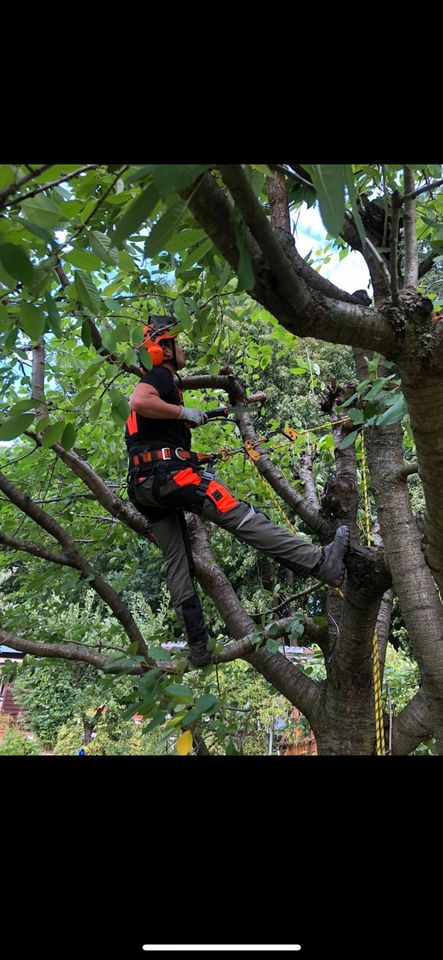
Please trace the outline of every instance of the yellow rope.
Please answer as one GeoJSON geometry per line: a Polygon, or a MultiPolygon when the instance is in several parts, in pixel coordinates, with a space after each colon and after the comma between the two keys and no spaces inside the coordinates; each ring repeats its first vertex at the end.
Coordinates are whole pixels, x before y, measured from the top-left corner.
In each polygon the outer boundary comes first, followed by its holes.
{"type": "MultiPolygon", "coordinates": [[[[288,427],[280,431],[288,436],[290,440],[272,447],[273,451],[290,446],[298,437],[313,432],[327,428],[327,427],[339,425],[345,422],[349,422],[351,418],[345,417],[340,420],[327,422],[316,426],[299,431],[288,427]]],[[[231,450],[226,447],[222,447],[215,456],[223,462],[236,455],[245,451],[248,453],[252,460],[258,460],[262,453],[257,452],[255,456],[251,453],[259,443],[267,443],[272,438],[264,436],[253,441],[247,440],[244,446],[231,450]]]]}
{"type": "MultiPolygon", "coordinates": [[[[376,627],[374,631],[372,647],[372,658],[373,674],[375,721],[376,733],[376,751],[377,755],[385,755],[386,749],[383,720],[382,697],[382,689],[379,657],[378,648],[378,633],[376,627]]],[[[371,546],[370,527],[370,514],[368,493],[367,474],[366,455],[363,432],[361,438],[362,466],[362,478],[365,509],[365,523],[367,546],[371,546]]]]}
{"type": "Polygon", "coordinates": [[[259,470],[249,451],[247,451],[252,463],[256,466],[258,476],[266,491],[267,496],[271,499],[286,525],[296,536],[306,536],[306,535],[297,530],[295,526],[290,521],[277,499],[277,498],[272,489],[266,480],[262,475],[259,470]]]}

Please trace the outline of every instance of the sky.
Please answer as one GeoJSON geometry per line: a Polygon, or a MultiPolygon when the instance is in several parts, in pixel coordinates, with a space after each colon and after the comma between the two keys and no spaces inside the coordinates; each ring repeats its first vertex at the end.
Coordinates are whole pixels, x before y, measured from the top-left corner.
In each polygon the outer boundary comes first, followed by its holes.
{"type": "MultiPolygon", "coordinates": [[[[331,251],[328,255],[332,258],[328,264],[321,264],[321,275],[332,282],[340,288],[350,293],[360,289],[365,289],[372,297],[372,285],[368,289],[369,277],[369,272],[361,253],[352,251],[340,262],[338,252],[331,251]]],[[[297,250],[303,258],[312,250],[311,259],[315,258],[316,252],[324,244],[327,232],[324,226],[317,206],[309,208],[304,202],[291,216],[297,250]]],[[[320,264],[311,263],[314,268],[320,264]]]]}

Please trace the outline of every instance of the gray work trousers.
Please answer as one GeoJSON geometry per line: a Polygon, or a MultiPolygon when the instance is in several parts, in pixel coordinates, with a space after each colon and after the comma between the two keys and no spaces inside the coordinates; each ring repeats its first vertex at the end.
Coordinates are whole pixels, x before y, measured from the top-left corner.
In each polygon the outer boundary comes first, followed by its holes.
{"type": "Polygon", "coordinates": [[[300,576],[307,577],[322,558],[321,548],[275,524],[262,513],[244,501],[237,500],[225,484],[213,474],[203,498],[198,502],[196,494],[204,469],[200,466],[184,467],[175,463],[167,466],[155,465],[144,479],[132,473],[129,484],[129,497],[139,511],[149,518],[153,535],[165,558],[168,587],[174,609],[191,642],[201,637],[204,626],[200,605],[194,588],[192,551],[183,514],[184,510],[201,514],[203,520],[209,520],[228,531],[239,540],[270,556],[300,576]],[[162,472],[160,481],[154,477],[159,468],[162,472]]]}

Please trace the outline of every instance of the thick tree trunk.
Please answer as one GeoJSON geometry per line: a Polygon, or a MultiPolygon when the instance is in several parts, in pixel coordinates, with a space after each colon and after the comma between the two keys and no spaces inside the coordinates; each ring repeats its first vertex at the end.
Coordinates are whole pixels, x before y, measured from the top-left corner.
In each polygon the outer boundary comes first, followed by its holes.
{"type": "Polygon", "coordinates": [[[421,537],[411,507],[406,481],[402,475],[403,460],[401,446],[401,428],[396,425],[382,430],[374,429],[367,437],[368,458],[382,536],[389,561],[394,587],[399,600],[402,613],[420,670],[426,702],[440,750],[443,754],[443,609],[429,568],[424,559],[421,537]]]}
{"type": "Polygon", "coordinates": [[[423,486],[426,505],[428,540],[426,548],[426,559],[440,588],[443,589],[443,386],[443,364],[432,363],[425,353],[428,342],[423,334],[418,340],[418,349],[422,349],[422,356],[417,356],[412,360],[401,360],[398,365],[401,376],[402,387],[407,403],[415,442],[419,473],[423,486]]]}

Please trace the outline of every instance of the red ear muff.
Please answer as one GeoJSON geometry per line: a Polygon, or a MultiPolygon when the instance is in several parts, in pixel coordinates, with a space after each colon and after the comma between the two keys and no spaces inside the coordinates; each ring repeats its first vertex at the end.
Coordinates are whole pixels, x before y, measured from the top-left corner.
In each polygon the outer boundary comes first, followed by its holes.
{"type": "Polygon", "coordinates": [[[164,353],[163,349],[160,344],[158,344],[151,340],[147,340],[143,345],[144,345],[151,359],[154,366],[161,365],[164,359],[164,353]]]}

